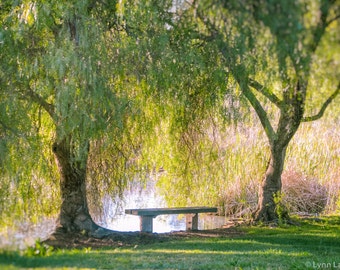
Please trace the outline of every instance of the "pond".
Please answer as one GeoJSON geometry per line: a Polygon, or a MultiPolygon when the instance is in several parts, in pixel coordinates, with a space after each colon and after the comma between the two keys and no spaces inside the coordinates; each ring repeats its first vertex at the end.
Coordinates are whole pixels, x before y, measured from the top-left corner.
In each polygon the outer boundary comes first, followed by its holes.
{"type": "MultiPolygon", "coordinates": [[[[125,191],[121,200],[117,203],[109,196],[104,197],[103,205],[104,205],[103,213],[101,217],[94,217],[95,221],[100,225],[106,228],[118,231],[140,231],[140,221],[138,216],[130,215],[125,215],[125,209],[134,208],[144,208],[167,207],[165,200],[159,195],[154,181],[149,181],[144,187],[137,183],[131,183],[130,188],[125,191]]],[[[46,218],[35,224],[30,224],[26,222],[22,222],[18,221],[18,226],[19,230],[13,230],[9,228],[5,231],[0,232],[0,248],[16,248],[23,249],[28,246],[33,244],[38,239],[43,240],[48,238],[55,230],[55,220],[46,218]]],[[[153,219],[153,232],[158,233],[185,230],[186,227],[184,215],[160,215],[153,219]]],[[[199,222],[198,227],[200,230],[205,229],[221,228],[227,222],[227,218],[214,215],[204,214],[199,214],[199,222]]]]}
{"type": "MultiPolygon", "coordinates": [[[[165,200],[160,196],[154,181],[149,181],[145,187],[141,187],[138,183],[133,183],[132,188],[126,190],[121,201],[118,206],[108,197],[105,198],[104,207],[104,215],[105,219],[98,222],[102,226],[113,230],[122,231],[140,231],[140,218],[137,216],[125,214],[125,209],[146,208],[167,207],[165,200]]],[[[157,233],[161,233],[173,231],[185,230],[186,226],[185,217],[184,215],[160,215],[153,219],[153,232],[157,233]]],[[[225,217],[208,214],[199,214],[199,220],[198,229],[213,229],[222,227],[227,221],[225,217]]]]}

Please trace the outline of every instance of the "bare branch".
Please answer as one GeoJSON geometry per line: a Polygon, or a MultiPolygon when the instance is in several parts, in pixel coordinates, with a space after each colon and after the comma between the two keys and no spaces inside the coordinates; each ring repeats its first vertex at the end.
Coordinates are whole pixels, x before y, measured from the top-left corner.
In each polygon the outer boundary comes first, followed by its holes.
{"type": "MultiPolygon", "coordinates": [[[[260,102],[256,97],[249,87],[249,83],[248,82],[244,82],[244,77],[241,78],[239,75],[240,73],[237,69],[233,70],[233,74],[235,77],[241,89],[243,94],[247,99],[256,112],[268,138],[270,143],[272,143],[276,136],[276,134],[271,124],[267,113],[262,106],[260,102]]],[[[244,68],[239,66],[238,68],[244,68]]]]}
{"type": "Polygon", "coordinates": [[[271,143],[272,143],[276,136],[276,134],[271,124],[266,111],[263,108],[261,104],[256,97],[251,91],[248,86],[244,86],[242,91],[245,96],[252,106],[256,112],[264,129],[267,136],[270,142],[271,143]]]}
{"type": "Polygon", "coordinates": [[[259,92],[266,97],[273,103],[278,107],[280,108],[282,105],[282,100],[281,100],[270,90],[258,82],[252,79],[249,79],[249,86],[250,86],[259,92]]]}
{"type": "Polygon", "coordinates": [[[329,105],[336,97],[339,94],[340,90],[340,81],[337,87],[337,88],[332,94],[325,102],[322,106],[319,112],[315,115],[307,117],[304,117],[302,120],[302,122],[309,122],[314,121],[320,119],[323,115],[325,111],[329,105]]]}

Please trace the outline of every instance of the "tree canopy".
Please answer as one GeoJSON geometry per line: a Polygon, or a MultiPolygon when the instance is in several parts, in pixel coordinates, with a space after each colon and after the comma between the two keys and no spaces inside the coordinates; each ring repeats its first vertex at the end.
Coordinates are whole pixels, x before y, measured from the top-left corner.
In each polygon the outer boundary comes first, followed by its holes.
{"type": "MultiPolygon", "coordinates": [[[[85,186],[85,181],[91,145],[93,143],[93,151],[99,151],[99,141],[104,145],[110,143],[111,147],[106,147],[105,152],[92,160],[91,167],[91,174],[94,179],[98,168],[102,164],[100,157],[107,162],[107,156],[111,155],[110,164],[114,164],[116,180],[106,182],[106,188],[123,186],[125,179],[122,172],[136,149],[129,145],[129,137],[135,136],[130,129],[135,124],[130,120],[141,116],[138,109],[138,86],[134,85],[129,90],[125,89],[125,82],[130,75],[122,75],[127,66],[121,66],[124,58],[123,46],[126,33],[118,18],[118,3],[112,2],[85,1],[49,2],[41,1],[37,2],[25,1],[18,3],[7,1],[1,11],[1,62],[5,63],[1,69],[1,108],[3,112],[1,116],[1,130],[6,136],[3,141],[3,149],[10,149],[10,137],[16,142],[21,135],[31,143],[19,143],[19,152],[8,150],[7,158],[12,165],[12,170],[4,173],[8,178],[8,186],[27,159],[36,162],[36,155],[44,160],[37,163],[47,165],[44,171],[38,170],[41,175],[37,176],[42,186],[45,178],[52,182],[56,176],[56,168],[51,160],[53,155],[57,158],[59,171],[61,178],[61,199],[63,203],[61,213],[71,216],[77,216],[76,211],[81,208],[83,212],[80,216],[88,214],[85,186]],[[36,144],[37,152],[29,151],[36,144]],[[79,194],[79,199],[74,199],[74,193],[79,194]]],[[[28,173],[19,177],[18,183],[14,186],[30,186],[36,173],[31,166],[27,167],[28,173]]],[[[73,217],[61,224],[70,229],[74,227],[73,217]]],[[[108,166],[101,166],[100,175],[113,173],[108,166]]]]}
{"type": "Polygon", "coordinates": [[[197,196],[212,202],[221,187],[213,185],[212,177],[224,178],[226,170],[217,158],[222,148],[218,139],[227,125],[251,118],[250,111],[255,112],[268,139],[269,160],[260,191],[256,220],[276,220],[275,199],[281,189],[281,179],[287,147],[302,123],[319,119],[340,91],[339,75],[340,47],[339,27],[340,13],[338,0],[313,1],[180,1],[129,0],[117,1],[74,0],[70,1],[2,1],[0,12],[0,62],[0,127],[1,205],[7,209],[14,209],[16,204],[5,200],[17,188],[21,202],[29,216],[28,202],[33,202],[47,212],[49,201],[58,199],[60,224],[65,230],[83,230],[94,231],[100,228],[91,219],[88,202],[105,191],[122,191],[127,181],[137,175],[141,171],[165,170],[163,185],[168,192],[186,198],[197,196]],[[39,195],[32,194],[39,188],[39,195]]]}
{"type": "MultiPolygon", "coordinates": [[[[181,144],[183,137],[178,136],[181,151],[187,147],[189,154],[186,158],[193,158],[192,148],[200,149],[195,153],[199,156],[204,152],[196,138],[210,127],[216,118],[210,113],[217,108],[223,108],[225,101],[236,96],[247,101],[258,116],[269,143],[270,155],[266,174],[260,190],[258,210],[254,218],[260,220],[277,220],[275,197],[281,192],[281,176],[284,166],[287,147],[302,122],[317,120],[322,117],[326,109],[339,93],[340,89],[338,66],[339,56],[339,1],[326,1],[316,4],[309,1],[250,1],[246,3],[238,1],[217,1],[213,3],[206,1],[190,1],[182,5],[168,29],[170,38],[175,37],[179,42],[168,41],[168,49],[178,71],[184,63],[186,72],[180,72],[179,87],[173,82],[170,71],[171,88],[175,86],[175,104],[179,101],[182,114],[186,120],[178,118],[174,121],[184,128],[185,148],[181,144]],[[198,116],[211,121],[205,127],[198,116]],[[180,56],[173,54],[179,48],[180,56]],[[187,79],[191,80],[189,84],[182,84],[187,79]],[[190,62],[198,69],[191,68],[190,62]],[[199,75],[196,79],[195,70],[199,75]],[[194,125],[188,126],[188,121],[194,125]],[[195,90],[191,91],[190,85],[195,90]],[[202,82],[202,88],[198,85],[202,82]],[[188,136],[191,140],[188,144],[188,136]]],[[[199,170],[198,178],[191,187],[202,184],[202,170],[199,170]]],[[[194,175],[188,174],[183,182],[190,182],[194,175]]],[[[161,85],[155,88],[162,92],[162,83],[167,80],[162,77],[161,85]]],[[[200,159],[201,164],[207,164],[208,160],[200,159]]],[[[157,66],[157,72],[163,68],[157,66]]],[[[163,69],[170,69],[168,65],[163,69]]],[[[172,63],[168,60],[163,63],[172,63]]],[[[190,188],[186,189],[190,194],[190,188]]]]}

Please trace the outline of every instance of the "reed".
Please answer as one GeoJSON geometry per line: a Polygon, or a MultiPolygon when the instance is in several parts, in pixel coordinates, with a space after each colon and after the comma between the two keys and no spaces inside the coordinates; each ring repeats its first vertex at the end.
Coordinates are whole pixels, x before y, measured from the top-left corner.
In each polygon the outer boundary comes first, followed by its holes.
{"type": "MultiPolygon", "coordinates": [[[[335,120],[326,119],[326,120],[303,124],[291,142],[288,148],[285,166],[282,178],[283,184],[284,202],[292,212],[319,212],[330,213],[339,211],[340,181],[340,146],[339,125],[335,120]]],[[[228,141],[224,145],[224,153],[220,156],[224,161],[226,175],[218,183],[221,195],[218,202],[222,207],[226,215],[241,215],[248,214],[256,207],[258,186],[264,175],[269,150],[263,132],[259,127],[254,125],[250,127],[238,128],[236,132],[230,132],[226,134],[228,141]]]]}

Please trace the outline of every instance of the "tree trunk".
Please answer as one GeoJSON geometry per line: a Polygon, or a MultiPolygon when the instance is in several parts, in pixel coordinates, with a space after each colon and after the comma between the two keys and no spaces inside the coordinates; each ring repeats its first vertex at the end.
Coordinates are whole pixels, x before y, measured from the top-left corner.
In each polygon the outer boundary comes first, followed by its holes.
{"type": "Polygon", "coordinates": [[[281,190],[282,186],[281,177],[283,169],[285,158],[286,151],[286,147],[278,147],[274,145],[271,150],[271,155],[265,175],[259,191],[259,196],[257,209],[255,213],[255,220],[265,222],[278,220],[278,214],[276,210],[276,204],[274,199],[275,195],[278,195],[281,190]]]}
{"type": "Polygon", "coordinates": [[[61,187],[61,193],[62,201],[59,218],[59,226],[68,231],[82,231],[84,230],[89,232],[94,231],[100,227],[94,223],[89,213],[86,195],[86,174],[87,154],[83,157],[81,161],[75,159],[75,155],[73,152],[73,148],[70,138],[53,143],[53,151],[55,155],[60,173],[61,179],[60,185],[61,187]]]}

